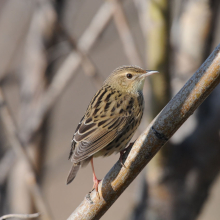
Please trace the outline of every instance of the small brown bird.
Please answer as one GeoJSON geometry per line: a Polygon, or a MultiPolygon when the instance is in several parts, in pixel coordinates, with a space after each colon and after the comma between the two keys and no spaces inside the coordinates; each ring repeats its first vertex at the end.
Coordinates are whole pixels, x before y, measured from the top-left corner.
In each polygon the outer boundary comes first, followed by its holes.
{"type": "Polygon", "coordinates": [[[80,167],[86,165],[91,161],[93,173],[93,180],[94,184],[93,187],[98,193],[98,185],[100,181],[97,178],[95,174],[93,162],[93,157],[104,156],[108,156],[115,152],[122,152],[125,148],[134,134],[141,121],[144,109],[143,88],[145,77],[159,72],[155,71],[148,71],[136,66],[122,66],[113,71],[111,75],[106,80],[100,90],[95,94],[88,107],[85,114],[78,125],[73,136],[69,158],[73,163],[71,170],[67,179],[67,184],[73,181],[80,167]]]}

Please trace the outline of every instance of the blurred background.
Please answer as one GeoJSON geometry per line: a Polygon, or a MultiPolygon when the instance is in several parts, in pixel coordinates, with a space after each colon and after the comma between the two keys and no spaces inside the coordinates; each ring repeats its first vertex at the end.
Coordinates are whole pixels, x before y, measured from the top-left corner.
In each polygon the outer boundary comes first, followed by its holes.
{"type": "MultiPolygon", "coordinates": [[[[180,89],[219,43],[220,35],[220,0],[105,0],[0,0],[0,167],[0,216],[11,213],[41,213],[40,220],[54,220],[67,219],[91,189],[93,184],[91,166],[81,169],[76,178],[70,185],[66,186],[66,179],[72,163],[68,159],[72,136],[91,99],[106,77],[118,66],[134,64],[147,69],[160,71],[160,73],[148,78],[144,90],[146,108],[144,117],[134,139],[141,133],[166,104],[180,89]]],[[[220,179],[219,175],[220,163],[220,85],[215,90],[148,165],[101,219],[140,220],[144,219],[157,220],[218,220],[220,215],[220,179]]],[[[98,178],[102,179],[118,159],[119,154],[104,159],[98,157],[94,162],[98,178]]]]}

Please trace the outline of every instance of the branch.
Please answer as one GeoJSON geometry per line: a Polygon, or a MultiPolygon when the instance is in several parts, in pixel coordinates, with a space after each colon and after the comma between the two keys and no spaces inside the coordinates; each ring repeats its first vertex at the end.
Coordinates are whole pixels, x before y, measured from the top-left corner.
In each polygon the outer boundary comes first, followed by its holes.
{"type": "Polygon", "coordinates": [[[40,187],[37,182],[36,178],[36,174],[35,168],[30,159],[25,149],[26,146],[23,145],[23,143],[17,134],[18,134],[16,126],[12,116],[7,106],[4,95],[1,88],[0,89],[0,116],[6,132],[7,139],[18,157],[22,159],[26,164],[28,168],[27,178],[28,184],[29,185],[34,199],[37,207],[46,219],[52,219],[49,209],[43,197],[40,187]]]}
{"type": "MultiPolygon", "coordinates": [[[[73,74],[79,66],[82,61],[82,56],[75,52],[73,52],[69,54],[69,55],[61,66],[58,70],[54,79],[47,92],[43,101],[43,106],[47,106],[46,107],[48,110],[53,104],[57,98],[66,87],[66,86],[71,78],[72,78],[73,74]]],[[[89,26],[83,34],[78,43],[77,44],[77,48],[81,50],[83,53],[87,54],[95,43],[102,32],[111,19],[113,12],[113,10],[110,3],[106,2],[105,2],[94,17],[89,26]]],[[[44,113],[44,109],[40,110],[44,113]]]]}
{"type": "MultiPolygon", "coordinates": [[[[32,117],[33,121],[27,129],[27,136],[31,139],[35,133],[39,128],[43,121],[44,117],[54,104],[65,89],[66,89],[68,84],[75,74],[80,65],[83,60],[83,56],[75,51],[72,51],[64,61],[57,71],[57,72],[52,82],[46,92],[40,103],[39,108],[36,108],[36,111],[32,117]]],[[[91,49],[97,40],[98,38],[112,18],[113,12],[113,7],[109,2],[105,2],[100,8],[96,15],[93,18],[90,24],[83,34],[79,40],[77,44],[77,48],[81,50],[82,53],[87,54],[91,49]]]]}
{"type": "Polygon", "coordinates": [[[122,42],[124,49],[126,55],[130,63],[133,64],[140,66],[143,66],[142,61],[139,54],[138,49],[135,44],[135,42],[127,20],[121,2],[117,0],[110,0],[111,4],[113,5],[114,11],[114,19],[116,27],[122,42]]]}
{"type": "Polygon", "coordinates": [[[76,50],[76,51],[82,58],[81,64],[83,69],[86,76],[90,77],[92,81],[98,89],[100,88],[104,80],[100,73],[98,71],[95,65],[88,55],[88,51],[87,53],[84,52],[78,47],[77,42],[72,35],[69,34],[69,33],[63,25],[59,21],[58,26],[61,32],[67,39],[72,48],[72,50],[76,50]]]}
{"type": "Polygon", "coordinates": [[[1,157],[0,164],[0,186],[4,183],[7,178],[9,173],[15,162],[15,154],[12,150],[8,150],[8,152],[7,150],[2,158],[1,157]]]}
{"type": "Polygon", "coordinates": [[[22,219],[35,218],[40,216],[40,214],[39,213],[36,213],[32,214],[11,214],[5,215],[1,217],[0,216],[0,220],[2,220],[10,218],[18,218],[22,219]]]}
{"type": "Polygon", "coordinates": [[[170,100],[171,94],[169,63],[170,50],[169,46],[170,18],[169,19],[170,11],[170,6],[168,0],[160,0],[156,1],[148,1],[145,13],[147,14],[145,22],[148,30],[145,37],[146,49],[146,61],[148,69],[154,69],[158,70],[161,74],[158,74],[150,78],[151,86],[152,90],[151,97],[151,112],[152,118],[156,116],[166,104],[170,100]]]}
{"type": "Polygon", "coordinates": [[[104,178],[99,185],[99,190],[100,200],[94,191],[86,197],[78,207],[71,215],[68,219],[69,220],[87,219],[85,220],[99,219],[110,207],[122,193],[154,156],[176,131],[193,113],[196,109],[207,97],[218,84],[220,81],[220,43],[209,57],[171,101],[166,106],[160,113],[151,123],[148,127],[137,140],[130,151],[125,156],[129,155],[124,163],[126,167],[122,167],[119,161],[117,162],[104,178]]]}

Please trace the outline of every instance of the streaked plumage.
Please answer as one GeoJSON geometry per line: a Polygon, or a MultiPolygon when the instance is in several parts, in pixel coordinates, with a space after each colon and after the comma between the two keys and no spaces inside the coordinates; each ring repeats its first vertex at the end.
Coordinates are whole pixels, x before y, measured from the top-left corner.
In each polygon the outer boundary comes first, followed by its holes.
{"type": "MultiPolygon", "coordinates": [[[[144,106],[144,101],[142,92],[145,77],[157,72],[155,71],[147,71],[135,66],[124,66],[116,69],[107,79],[99,91],[95,95],[91,101],[73,136],[69,158],[74,163],[67,179],[67,185],[75,178],[80,166],[85,166],[90,162],[93,157],[102,156],[108,156],[115,152],[120,152],[126,147],[140,123],[143,114],[144,106]]],[[[93,174],[94,182],[94,186],[97,190],[98,186],[97,179],[94,172],[93,174]]]]}

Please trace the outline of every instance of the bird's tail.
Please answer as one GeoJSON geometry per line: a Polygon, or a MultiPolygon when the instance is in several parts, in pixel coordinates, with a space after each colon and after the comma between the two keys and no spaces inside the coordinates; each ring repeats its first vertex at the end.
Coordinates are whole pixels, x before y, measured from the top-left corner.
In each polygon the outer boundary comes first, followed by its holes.
{"type": "Polygon", "coordinates": [[[67,184],[71,183],[74,179],[80,167],[80,163],[75,164],[74,162],[67,178],[67,184]]]}

